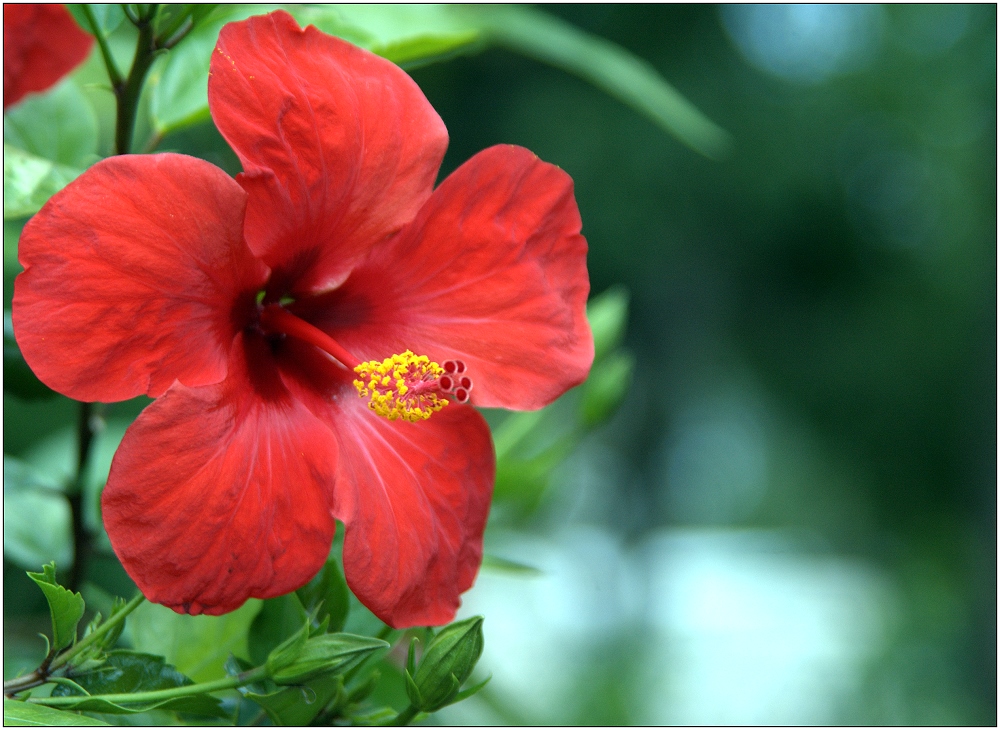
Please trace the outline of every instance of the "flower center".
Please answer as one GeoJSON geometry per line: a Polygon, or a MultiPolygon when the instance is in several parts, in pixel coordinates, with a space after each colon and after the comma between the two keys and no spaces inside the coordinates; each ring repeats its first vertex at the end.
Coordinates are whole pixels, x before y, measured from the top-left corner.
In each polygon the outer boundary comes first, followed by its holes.
{"type": "Polygon", "coordinates": [[[359,376],[353,383],[360,397],[369,399],[368,406],[373,412],[390,420],[403,419],[412,422],[424,420],[443,408],[452,400],[462,403],[468,402],[473,385],[462,360],[449,360],[440,365],[409,350],[378,361],[362,362],[344,348],[330,336],[276,304],[269,304],[260,309],[260,326],[266,334],[281,334],[293,337],[313,345],[330,355],[359,376]]]}

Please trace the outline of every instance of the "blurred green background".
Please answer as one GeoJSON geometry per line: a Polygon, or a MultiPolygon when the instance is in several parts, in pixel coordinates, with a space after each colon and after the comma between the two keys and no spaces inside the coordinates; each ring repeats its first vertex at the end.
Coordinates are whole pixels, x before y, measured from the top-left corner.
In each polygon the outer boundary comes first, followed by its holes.
{"type": "MultiPolygon", "coordinates": [[[[628,107],[564,72],[497,48],[410,71],[450,129],[451,144],[441,175],[492,143],[519,143],[572,174],[584,223],[593,293],[623,285],[631,295],[625,346],[635,359],[634,378],[621,410],[556,468],[541,498],[520,509],[498,499],[487,540],[488,553],[538,567],[538,575],[485,569],[459,615],[485,614],[486,649],[476,674],[494,674],[485,692],[436,716],[440,722],[563,724],[996,724],[996,6],[852,6],[553,5],[546,10],[645,59],[734,139],[732,153],[720,162],[699,156],[628,107]]],[[[64,399],[26,402],[4,396],[4,451],[37,464],[41,448],[71,453],[74,405],[64,399]]],[[[33,618],[44,606],[19,569],[4,560],[5,661],[46,624],[33,618]]],[[[185,149],[237,171],[235,160],[209,124],[164,139],[159,149],[185,149]]],[[[112,558],[96,572],[105,590],[128,593],[128,582],[112,558]]],[[[5,226],[5,301],[10,304],[11,246],[16,224],[5,226]]],[[[123,404],[108,412],[109,424],[135,415],[141,404],[123,404]]]]}

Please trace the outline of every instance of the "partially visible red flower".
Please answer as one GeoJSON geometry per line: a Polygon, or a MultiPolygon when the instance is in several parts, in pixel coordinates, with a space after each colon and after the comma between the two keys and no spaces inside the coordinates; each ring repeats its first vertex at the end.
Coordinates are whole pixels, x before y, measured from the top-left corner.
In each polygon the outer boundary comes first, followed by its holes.
{"type": "Polygon", "coordinates": [[[213,56],[209,88],[212,117],[245,168],[235,181],[206,161],[180,155],[120,156],[99,162],[50,200],[24,228],[18,255],[25,270],[15,282],[14,326],[24,356],[45,384],[76,399],[113,401],[145,394],[157,398],[129,428],[115,457],[103,498],[103,518],[116,553],[147,598],[183,612],[217,614],[235,609],[251,596],[267,598],[298,588],[315,574],[328,556],[336,517],[346,525],[343,557],[347,581],[362,603],[395,627],[448,623],[477,573],[496,468],[490,432],[475,406],[539,409],[587,377],[594,346],[584,310],[589,289],[584,238],[569,176],[520,147],[499,145],[476,155],[432,189],[447,142],[446,128],[413,81],[395,65],[278,12],[225,26],[213,56]]]}
{"type": "Polygon", "coordinates": [[[28,93],[45,91],[87,58],[94,41],[93,37],[81,30],[65,7],[57,4],[3,4],[3,85],[3,109],[16,103],[28,93]]]}

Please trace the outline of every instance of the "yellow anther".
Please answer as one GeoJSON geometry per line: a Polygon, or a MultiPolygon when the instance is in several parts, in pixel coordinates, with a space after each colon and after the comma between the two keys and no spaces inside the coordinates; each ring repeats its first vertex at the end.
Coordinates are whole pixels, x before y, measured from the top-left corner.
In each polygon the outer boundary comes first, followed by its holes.
{"type": "Polygon", "coordinates": [[[353,382],[360,396],[370,398],[369,408],[379,415],[392,420],[403,419],[412,422],[426,419],[447,405],[448,400],[440,396],[436,380],[444,373],[443,368],[425,356],[419,356],[408,350],[403,353],[394,355],[381,361],[369,361],[359,364],[354,370],[361,377],[353,382]]]}

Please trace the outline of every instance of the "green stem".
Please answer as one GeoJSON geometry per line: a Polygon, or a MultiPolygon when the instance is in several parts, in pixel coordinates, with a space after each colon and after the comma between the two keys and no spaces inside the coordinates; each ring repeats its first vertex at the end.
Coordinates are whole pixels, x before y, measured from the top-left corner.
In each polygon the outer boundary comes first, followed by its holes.
{"type": "Polygon", "coordinates": [[[390,721],[386,725],[401,726],[406,725],[414,719],[419,712],[419,710],[412,705],[409,705],[406,709],[399,713],[390,721]]]}
{"type": "Polygon", "coordinates": [[[86,576],[86,565],[92,551],[92,536],[84,523],[83,510],[83,502],[84,482],[91,454],[93,441],[100,428],[98,424],[100,417],[101,404],[81,403],[78,425],[79,438],[76,479],[68,496],[71,512],[74,543],[74,562],[68,576],[66,585],[69,590],[76,591],[86,576]]]}
{"type": "Polygon", "coordinates": [[[102,700],[117,704],[128,704],[157,702],[220,691],[254,683],[268,678],[267,667],[261,666],[238,675],[213,681],[160,690],[131,693],[109,694],[99,694],[86,697],[72,696],[29,698],[28,702],[54,707],[72,706],[88,700],[102,700]]]}
{"type": "Polygon", "coordinates": [[[116,88],[122,85],[122,76],[114,60],[107,42],[106,38],[99,28],[88,4],[82,4],[81,9],[87,20],[93,34],[96,39],[103,58],[112,87],[116,88]]]}
{"type": "Polygon", "coordinates": [[[139,33],[134,59],[128,78],[125,82],[114,87],[117,101],[116,154],[130,154],[139,100],[146,75],[155,58],[156,50],[152,19],[155,14],[155,5],[150,12],[137,19],[136,23],[139,33]]]}
{"type": "Polygon", "coordinates": [[[78,642],[68,650],[55,658],[50,666],[50,670],[56,669],[68,663],[72,658],[97,641],[120,623],[146,599],[140,592],[124,605],[121,610],[108,618],[108,620],[78,642]]]}

